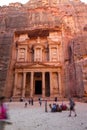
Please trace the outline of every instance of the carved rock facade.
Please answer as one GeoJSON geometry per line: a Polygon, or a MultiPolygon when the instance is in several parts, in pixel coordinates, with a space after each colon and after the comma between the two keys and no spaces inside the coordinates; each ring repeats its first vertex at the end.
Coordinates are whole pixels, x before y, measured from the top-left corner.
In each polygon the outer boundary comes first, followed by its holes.
{"type": "Polygon", "coordinates": [[[12,2],[9,6],[0,7],[0,95],[6,95],[7,98],[13,96],[14,98],[25,97],[36,97],[40,96],[45,97],[53,97],[60,96],[64,97],[71,96],[75,96],[82,97],[87,94],[87,11],[87,5],[86,5],[78,0],[71,0],[73,1],[65,0],[51,0],[51,2],[48,0],[31,0],[24,5],[17,3],[13,4],[12,2]]]}

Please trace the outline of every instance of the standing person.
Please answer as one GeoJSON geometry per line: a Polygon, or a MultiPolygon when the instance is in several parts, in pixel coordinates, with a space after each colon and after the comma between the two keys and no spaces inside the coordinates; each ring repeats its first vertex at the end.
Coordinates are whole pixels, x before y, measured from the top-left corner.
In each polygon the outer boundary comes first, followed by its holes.
{"type": "Polygon", "coordinates": [[[31,105],[35,104],[34,103],[33,98],[31,98],[31,105]]]}
{"type": "Polygon", "coordinates": [[[9,102],[12,102],[13,100],[13,98],[11,96],[9,102]]]}
{"type": "Polygon", "coordinates": [[[25,100],[25,108],[27,108],[27,104],[28,104],[27,100],[25,100]]]}
{"type": "Polygon", "coordinates": [[[69,118],[71,115],[72,110],[73,111],[75,115],[73,116],[77,116],[75,109],[75,103],[70,97],[69,99],[70,111],[69,118]]]}
{"type": "Polygon", "coordinates": [[[37,99],[39,100],[40,107],[42,105],[42,101],[41,98],[37,99]]]}
{"type": "Polygon", "coordinates": [[[54,101],[57,102],[57,97],[55,97],[54,101]]]}
{"type": "Polygon", "coordinates": [[[29,101],[29,106],[31,102],[30,98],[29,97],[28,103],[29,101]]]}

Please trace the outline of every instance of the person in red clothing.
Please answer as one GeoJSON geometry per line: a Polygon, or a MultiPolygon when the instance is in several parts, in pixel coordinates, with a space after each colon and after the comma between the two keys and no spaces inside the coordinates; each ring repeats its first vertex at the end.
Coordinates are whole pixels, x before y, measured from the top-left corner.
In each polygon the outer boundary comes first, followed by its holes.
{"type": "Polygon", "coordinates": [[[0,120],[5,119],[7,119],[7,108],[5,104],[4,103],[4,98],[6,97],[2,96],[4,97],[0,97],[0,120]]]}

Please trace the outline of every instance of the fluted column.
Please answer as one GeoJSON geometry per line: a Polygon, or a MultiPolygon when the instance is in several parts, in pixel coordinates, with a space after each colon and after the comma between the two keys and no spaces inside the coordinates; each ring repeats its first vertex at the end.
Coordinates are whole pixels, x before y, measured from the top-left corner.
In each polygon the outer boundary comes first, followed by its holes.
{"type": "Polygon", "coordinates": [[[33,97],[33,90],[34,92],[33,88],[34,90],[33,85],[33,81],[34,77],[32,76],[34,76],[34,72],[31,72],[31,87],[30,96],[33,97]]]}
{"type": "Polygon", "coordinates": [[[42,72],[42,96],[45,97],[45,72],[42,72]]]}
{"type": "Polygon", "coordinates": [[[19,73],[15,72],[15,79],[14,84],[13,97],[17,96],[16,95],[16,91],[17,85],[18,74],[19,73]]]}
{"type": "Polygon", "coordinates": [[[26,80],[26,72],[23,72],[23,86],[22,93],[22,97],[25,97],[25,92],[26,80]]]}
{"type": "Polygon", "coordinates": [[[50,94],[51,98],[53,95],[53,91],[52,78],[52,72],[50,72],[50,94]]]}

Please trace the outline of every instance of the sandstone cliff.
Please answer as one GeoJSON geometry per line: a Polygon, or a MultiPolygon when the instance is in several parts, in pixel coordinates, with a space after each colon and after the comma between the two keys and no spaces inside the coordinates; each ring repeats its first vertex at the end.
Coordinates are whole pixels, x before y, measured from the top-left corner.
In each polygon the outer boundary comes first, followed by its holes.
{"type": "MultiPolygon", "coordinates": [[[[54,29],[60,30],[61,28],[62,34],[62,40],[63,44],[64,56],[63,58],[64,60],[62,64],[63,66],[63,84],[65,87],[66,92],[65,95],[71,94],[75,96],[83,96],[84,94],[84,87],[87,87],[87,5],[83,3],[78,0],[77,1],[73,0],[74,1],[62,0],[51,0],[51,2],[48,1],[50,0],[30,0],[29,2],[23,5],[19,3],[12,4],[8,5],[10,6],[0,7],[0,95],[2,95],[2,93],[5,89],[5,94],[7,90],[10,92],[6,95],[11,96],[12,87],[13,83],[13,74],[14,65],[15,61],[12,58],[12,51],[14,44],[14,34],[18,34],[21,32],[30,32],[29,35],[31,38],[32,34],[39,34],[41,30],[56,30],[54,29]],[[11,81],[10,83],[8,82],[11,81]]],[[[46,32],[43,31],[41,35],[46,32]]]]}

